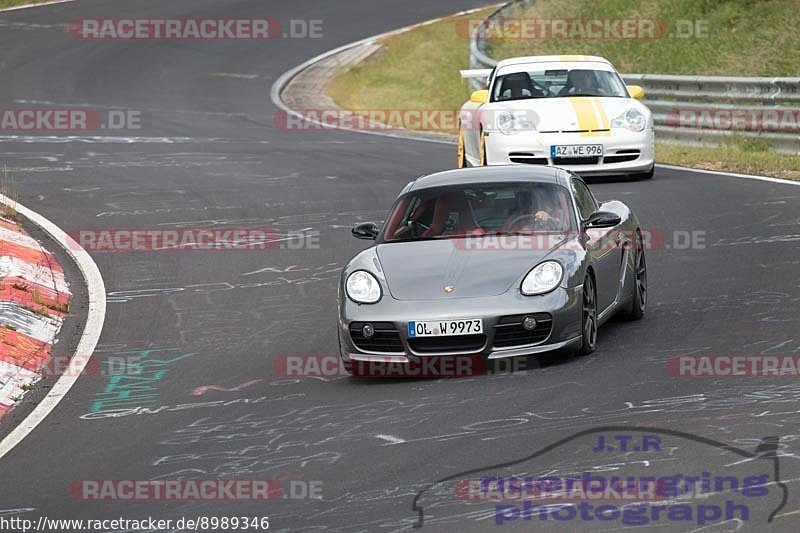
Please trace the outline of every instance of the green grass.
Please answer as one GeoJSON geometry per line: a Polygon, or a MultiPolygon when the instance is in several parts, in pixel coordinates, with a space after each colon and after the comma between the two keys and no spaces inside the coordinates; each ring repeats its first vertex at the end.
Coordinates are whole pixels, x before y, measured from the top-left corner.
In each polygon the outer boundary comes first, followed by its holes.
{"type": "Polygon", "coordinates": [[[20,5],[41,3],[48,0],[0,0],[0,8],[11,7],[20,5]]]}
{"type": "Polygon", "coordinates": [[[800,11],[797,0],[537,0],[534,4],[513,16],[525,19],[560,19],[583,18],[655,19],[663,21],[668,33],[676,34],[680,21],[707,21],[706,36],[686,38],[668,37],[649,39],[556,39],[550,40],[520,39],[490,39],[489,54],[497,59],[525,55],[570,54],[600,55],[610,60],[620,72],[634,72],[696,75],[797,76],[800,71],[800,11]]]}
{"type": "Polygon", "coordinates": [[[769,147],[760,147],[744,140],[737,140],[713,149],[656,143],[656,157],[659,162],[676,165],[711,170],[730,171],[750,174],[767,175],[785,179],[800,180],[800,157],[777,153],[769,147]]]}
{"type": "MultiPolygon", "coordinates": [[[[414,109],[445,110],[457,110],[470,94],[468,87],[459,77],[458,69],[468,68],[469,60],[468,41],[456,34],[456,18],[450,18],[431,25],[423,26],[402,34],[386,39],[382,48],[362,63],[356,65],[334,77],[328,88],[329,94],[339,106],[351,110],[366,109],[389,110],[414,109]]],[[[482,19],[492,11],[487,9],[461,18],[466,19],[482,19]]]]}
{"type": "MultiPolygon", "coordinates": [[[[581,17],[606,16],[613,7],[626,17],[643,16],[666,19],[677,13],[686,13],[680,19],[705,18],[709,20],[709,39],[703,39],[613,42],[607,41],[576,42],[506,41],[501,46],[528,46],[510,54],[570,53],[606,55],[624,71],[694,74],[781,75],[797,76],[800,71],[800,33],[791,28],[800,27],[800,10],[787,0],[675,0],[671,1],[597,0],[537,0],[533,12],[523,16],[569,17],[571,13],[581,13],[581,17]],[[731,31],[725,30],[725,24],[733,25],[731,31]]],[[[458,75],[458,69],[468,67],[468,42],[456,31],[457,19],[453,18],[386,39],[382,49],[362,63],[340,72],[329,85],[329,94],[340,107],[356,111],[360,109],[458,109],[468,97],[469,91],[458,75]]],[[[658,162],[698,168],[760,174],[800,180],[800,157],[777,153],[764,142],[733,139],[717,149],[676,146],[657,143],[656,156],[658,162]]],[[[491,10],[462,17],[471,20],[484,18],[491,10]]]]}

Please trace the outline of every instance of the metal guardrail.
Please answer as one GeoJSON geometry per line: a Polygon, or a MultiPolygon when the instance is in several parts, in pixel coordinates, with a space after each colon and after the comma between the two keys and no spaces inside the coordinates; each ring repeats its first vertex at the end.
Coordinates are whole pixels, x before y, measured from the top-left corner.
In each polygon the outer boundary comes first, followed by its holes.
{"type": "MultiPolygon", "coordinates": [[[[643,86],[646,97],[643,103],[653,111],[658,141],[704,146],[720,145],[727,138],[736,137],[767,141],[778,151],[800,155],[800,107],[792,106],[800,103],[800,77],[769,78],[759,77],[685,76],[656,74],[621,74],[626,83],[643,86]]],[[[480,36],[491,20],[514,17],[522,9],[532,4],[534,0],[513,0],[493,12],[474,31],[469,41],[470,54],[469,63],[471,69],[494,68],[498,61],[490,56],[487,50],[490,40],[480,36]]],[[[470,79],[469,84],[473,90],[485,88],[480,80],[470,79]]]]}

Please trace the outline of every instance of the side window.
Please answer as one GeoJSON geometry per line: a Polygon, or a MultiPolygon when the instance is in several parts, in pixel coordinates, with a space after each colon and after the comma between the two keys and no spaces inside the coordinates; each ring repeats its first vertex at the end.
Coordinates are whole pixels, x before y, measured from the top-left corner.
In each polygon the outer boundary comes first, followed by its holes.
{"type": "Polygon", "coordinates": [[[593,196],[583,181],[574,178],[571,180],[573,192],[580,215],[582,220],[586,220],[593,212],[597,210],[597,204],[593,196]]]}

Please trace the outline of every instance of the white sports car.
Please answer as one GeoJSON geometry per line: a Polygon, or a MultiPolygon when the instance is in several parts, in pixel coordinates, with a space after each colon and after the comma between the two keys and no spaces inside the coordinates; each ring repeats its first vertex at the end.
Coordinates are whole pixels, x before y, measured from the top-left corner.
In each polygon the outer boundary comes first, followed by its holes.
{"type": "Polygon", "coordinates": [[[487,89],[475,91],[461,108],[459,116],[458,167],[513,164],[556,165],[585,176],[610,175],[632,175],[643,178],[652,178],[654,165],[654,137],[652,112],[639,101],[645,94],[640,86],[626,86],[608,59],[592,56],[533,56],[507,59],[499,62],[494,69],[462,70],[461,77],[486,79],[487,89]]]}

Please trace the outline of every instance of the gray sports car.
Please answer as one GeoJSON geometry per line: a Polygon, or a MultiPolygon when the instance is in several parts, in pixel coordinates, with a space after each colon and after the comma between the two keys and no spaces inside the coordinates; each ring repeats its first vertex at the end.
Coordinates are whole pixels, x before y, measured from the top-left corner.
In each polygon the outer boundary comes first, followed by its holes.
{"type": "Polygon", "coordinates": [[[569,171],[552,167],[502,166],[452,170],[421,177],[406,185],[393,205],[382,228],[374,223],[360,223],[351,230],[357,238],[375,240],[375,245],[359,253],[344,267],[339,288],[339,344],[344,367],[351,372],[355,362],[417,363],[433,356],[472,356],[489,359],[528,355],[563,349],[587,354],[595,350],[598,326],[620,311],[635,319],[641,318],[646,308],[647,278],[642,232],[635,214],[622,202],[610,201],[599,205],[581,177],[569,171]]]}

